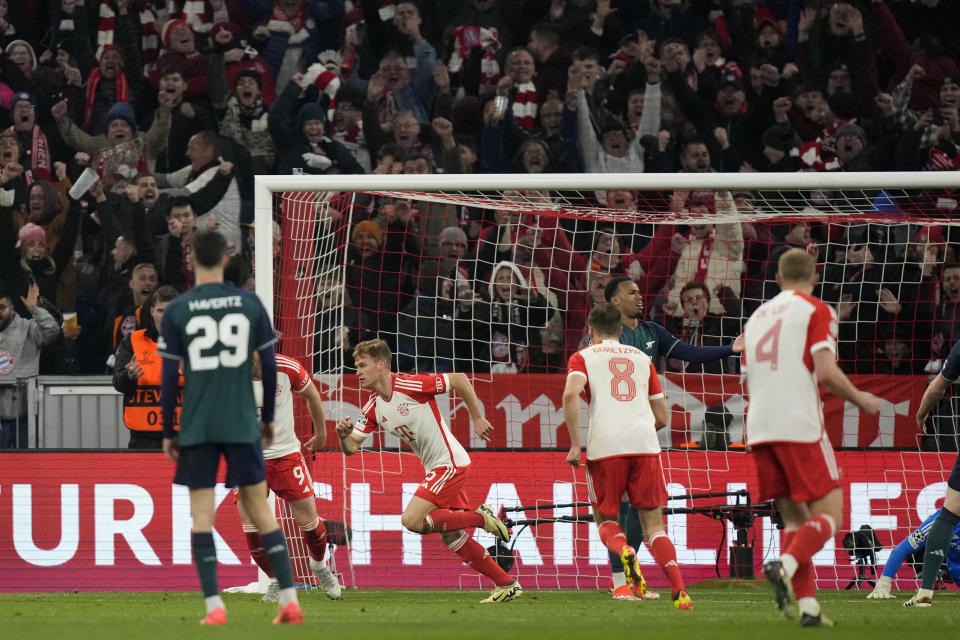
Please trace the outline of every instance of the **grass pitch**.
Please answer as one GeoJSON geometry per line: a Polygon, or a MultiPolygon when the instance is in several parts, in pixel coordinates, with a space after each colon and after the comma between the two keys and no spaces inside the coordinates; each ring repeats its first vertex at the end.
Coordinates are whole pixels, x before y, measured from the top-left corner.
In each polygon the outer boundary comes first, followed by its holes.
{"type": "Polygon", "coordinates": [[[770,588],[763,582],[718,583],[695,585],[689,590],[696,606],[694,612],[675,612],[664,589],[660,601],[614,602],[605,591],[540,591],[528,589],[520,600],[502,605],[479,605],[486,593],[470,591],[427,591],[345,590],[341,601],[330,601],[320,592],[301,593],[306,625],[278,628],[270,624],[277,605],[260,602],[259,595],[225,594],[229,624],[222,628],[205,628],[197,625],[204,611],[200,595],[196,592],[0,594],[0,637],[7,639],[36,639],[77,640],[115,638],[186,639],[200,637],[239,639],[272,637],[349,640],[356,638],[377,638],[514,640],[608,638],[636,636],[703,639],[786,638],[815,635],[876,640],[911,637],[954,637],[960,591],[938,592],[930,609],[906,609],[901,605],[910,594],[899,592],[896,600],[878,601],[866,600],[864,591],[827,591],[819,594],[825,613],[837,622],[836,628],[800,629],[795,621],[784,620],[775,609],[770,588]]]}

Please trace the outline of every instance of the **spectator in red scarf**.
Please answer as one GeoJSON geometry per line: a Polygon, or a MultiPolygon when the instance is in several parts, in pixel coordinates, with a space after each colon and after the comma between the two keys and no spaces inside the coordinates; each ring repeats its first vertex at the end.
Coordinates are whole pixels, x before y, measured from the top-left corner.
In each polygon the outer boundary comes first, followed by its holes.
{"type": "Polygon", "coordinates": [[[14,132],[19,142],[20,151],[19,164],[34,177],[47,180],[51,180],[53,159],[47,136],[37,123],[36,118],[37,98],[32,94],[22,90],[12,97],[9,105],[13,121],[13,125],[8,131],[14,132]]]}
{"type": "MultiPolygon", "coordinates": [[[[684,248],[673,275],[673,283],[664,309],[672,315],[682,315],[680,291],[691,280],[703,281],[713,292],[722,287],[728,287],[736,296],[740,296],[744,245],[741,224],[711,224],[698,222],[690,226],[689,244],[684,248]]],[[[695,192],[686,201],[686,207],[692,216],[711,216],[716,214],[737,215],[737,208],[730,193],[695,192]]],[[[719,315],[724,311],[718,298],[714,297],[710,302],[709,313],[719,315]]]]}
{"type": "Polygon", "coordinates": [[[124,103],[131,102],[132,98],[128,78],[124,71],[124,64],[120,48],[114,45],[106,45],[99,54],[97,67],[91,71],[86,83],[83,129],[93,135],[101,134],[106,130],[107,124],[106,119],[107,113],[112,105],[119,102],[124,103]]]}

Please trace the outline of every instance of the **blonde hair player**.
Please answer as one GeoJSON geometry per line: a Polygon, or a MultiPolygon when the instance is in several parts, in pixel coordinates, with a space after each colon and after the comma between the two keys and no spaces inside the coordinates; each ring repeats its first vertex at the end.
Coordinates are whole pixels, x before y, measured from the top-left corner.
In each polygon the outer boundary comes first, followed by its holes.
{"type": "Polygon", "coordinates": [[[471,383],[465,374],[400,375],[391,372],[392,349],[382,339],[360,342],[354,349],[355,366],[361,386],[373,391],[355,424],[347,417],[341,418],[336,425],[342,451],[347,455],[356,454],[365,439],[379,427],[404,441],[419,458],[426,474],[401,516],[401,524],[410,531],[423,534],[438,533],[446,546],[475,570],[491,579],[496,584],[490,596],[481,603],[500,603],[520,598],[523,587],[500,567],[485,549],[465,532],[465,528],[480,527],[507,542],[510,537],[509,530],[486,503],[474,509],[465,489],[471,461],[466,451],[453,435],[438,409],[435,396],[454,389],[464,401],[472,418],[475,433],[488,442],[494,427],[481,415],[481,406],[471,383]]]}
{"type": "Polygon", "coordinates": [[[836,363],[837,314],[830,306],[811,295],[818,279],[814,257],[802,249],[790,249],[779,258],[777,280],[782,292],[759,307],[744,326],[745,344],[742,362],[749,405],[747,416],[747,441],[755,461],[760,500],[774,500],[785,524],[781,558],[765,563],[764,572],[774,588],[777,605],[787,618],[795,617],[791,599],[796,595],[801,627],[830,626],[834,623],[822,614],[815,596],[815,576],[811,559],[835,534],[842,521],[843,494],[839,482],[840,474],[824,424],[818,382],[833,394],[854,404],[866,415],[878,413],[878,398],[856,389],[836,363]]]}

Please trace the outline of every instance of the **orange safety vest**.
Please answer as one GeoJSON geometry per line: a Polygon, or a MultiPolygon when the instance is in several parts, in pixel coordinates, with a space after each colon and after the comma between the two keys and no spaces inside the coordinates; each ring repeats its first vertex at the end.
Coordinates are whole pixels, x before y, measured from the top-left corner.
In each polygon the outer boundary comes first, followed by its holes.
{"type": "MultiPolygon", "coordinates": [[[[160,399],[162,378],[162,359],[157,351],[157,343],[146,336],[146,329],[141,329],[130,334],[133,357],[143,370],[143,375],[137,379],[137,387],[131,399],[124,399],[124,424],[133,431],[145,431],[160,432],[162,428],[160,399]]],[[[179,429],[182,399],[178,398],[174,416],[175,429],[179,429]]],[[[181,377],[180,384],[182,388],[183,381],[181,377]]]]}

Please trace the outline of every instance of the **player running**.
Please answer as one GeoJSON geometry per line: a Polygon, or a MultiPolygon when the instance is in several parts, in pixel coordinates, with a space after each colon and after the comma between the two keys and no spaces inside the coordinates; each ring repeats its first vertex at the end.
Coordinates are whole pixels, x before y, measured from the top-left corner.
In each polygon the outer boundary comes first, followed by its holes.
{"type": "Polygon", "coordinates": [[[665,533],[662,510],[668,498],[660,459],[660,447],[656,432],[668,424],[668,410],[656,371],[650,357],[634,347],[619,343],[621,327],[620,310],[609,304],[599,304],[590,311],[588,323],[592,344],[570,357],[563,399],[564,417],[572,443],[566,460],[574,467],[580,467],[581,452],[579,434],[580,394],[585,391],[589,405],[589,419],[586,455],[586,473],[588,490],[601,540],[608,549],[620,557],[628,581],[639,595],[629,599],[642,599],[645,594],[645,583],[637,561],[635,548],[631,546],[617,521],[622,495],[626,494],[630,502],[638,511],[648,548],[670,581],[673,603],[678,610],[693,610],[693,603],[686,590],[678,567],[674,545],[665,533]]]}
{"type": "MultiPolygon", "coordinates": [[[[891,592],[891,584],[901,566],[907,557],[926,548],[931,527],[941,512],[939,508],[921,524],[918,528],[905,538],[893,549],[873,590],[867,595],[867,599],[891,599],[895,597],[891,592]]],[[[960,524],[956,524],[946,556],[946,563],[949,574],[955,584],[960,584],[960,524]]],[[[939,566],[936,571],[939,575],[939,566]]]]}
{"type": "Polygon", "coordinates": [[[440,414],[434,396],[454,389],[467,404],[476,434],[488,442],[494,427],[480,413],[481,407],[471,383],[464,374],[404,375],[391,373],[391,349],[382,339],[360,342],[354,349],[354,361],[361,386],[374,390],[356,423],[345,417],[339,420],[336,426],[342,450],[347,456],[356,453],[365,439],[379,427],[404,441],[419,458],[425,471],[425,477],[401,515],[401,523],[408,530],[422,534],[439,533],[444,544],[475,570],[491,579],[495,586],[489,597],[480,603],[508,602],[522,596],[522,587],[501,568],[484,548],[466,533],[467,528],[480,527],[507,542],[510,536],[506,526],[492,511],[489,505],[481,505],[474,510],[465,488],[470,462],[468,454],[454,436],[440,414]]]}
{"type": "Polygon", "coordinates": [[[835,395],[851,402],[869,416],[878,413],[878,401],[873,395],[857,390],[836,364],[837,315],[830,306],[811,295],[818,278],[814,258],[802,249],[791,249],[779,258],[777,280],[782,292],[759,307],[746,322],[743,360],[745,387],[750,403],[747,415],[747,440],[755,461],[761,501],[773,499],[785,525],[781,558],[764,564],[764,572],[774,587],[777,604],[786,618],[795,615],[790,600],[795,592],[801,616],[800,626],[832,626],[832,621],[822,615],[816,597],[815,577],[811,558],[836,532],[842,520],[843,494],[839,484],[839,470],[824,426],[818,382],[835,395]]]}
{"type": "Polygon", "coordinates": [[[275,335],[269,318],[257,296],[222,281],[228,259],[226,239],[218,233],[206,230],[195,233],[190,244],[196,285],[166,306],[157,351],[163,357],[162,392],[163,452],[176,463],[175,483],[189,487],[192,522],[191,547],[208,613],[201,624],[220,625],[227,623],[226,611],[217,584],[217,558],[212,530],[215,518],[215,488],[220,457],[227,459],[226,486],[237,486],[242,506],[261,533],[265,555],[279,582],[279,611],[273,623],[303,623],[285,538],[266,499],[265,470],[261,440],[269,445],[273,437],[274,396],[267,393],[258,422],[251,381],[253,352],[259,352],[264,386],[272,389],[276,386],[275,335]],[[174,431],[174,410],[181,364],[184,382],[182,417],[179,435],[174,431]]]}
{"type": "MultiPolygon", "coordinates": [[[[273,443],[264,449],[267,488],[288,503],[309,553],[309,568],[319,580],[326,595],[335,600],[341,597],[341,586],[324,560],[326,548],[326,529],[317,512],[312,478],[301,451],[301,444],[295,433],[292,390],[297,392],[306,402],[315,435],[302,446],[307,452],[322,450],[326,440],[325,416],[321,397],[308,372],[299,361],[277,353],[277,390],[275,394],[275,433],[273,443]]],[[[261,536],[239,501],[237,505],[250,555],[271,580],[263,601],[278,601],[279,585],[266,558],[261,536]]],[[[253,366],[253,388],[258,410],[263,406],[263,387],[259,357],[254,353],[253,366]]]]}
{"type": "MultiPolygon", "coordinates": [[[[960,453],[958,456],[947,481],[947,487],[944,502],[939,514],[930,527],[926,540],[921,587],[916,594],[903,605],[910,607],[929,607],[932,603],[933,587],[940,567],[946,558],[951,539],[960,521],[960,453]]],[[[926,422],[934,408],[939,404],[949,386],[960,377],[960,342],[956,342],[952,348],[940,372],[926,388],[916,415],[917,424],[922,432],[926,433],[926,422]]]]}

